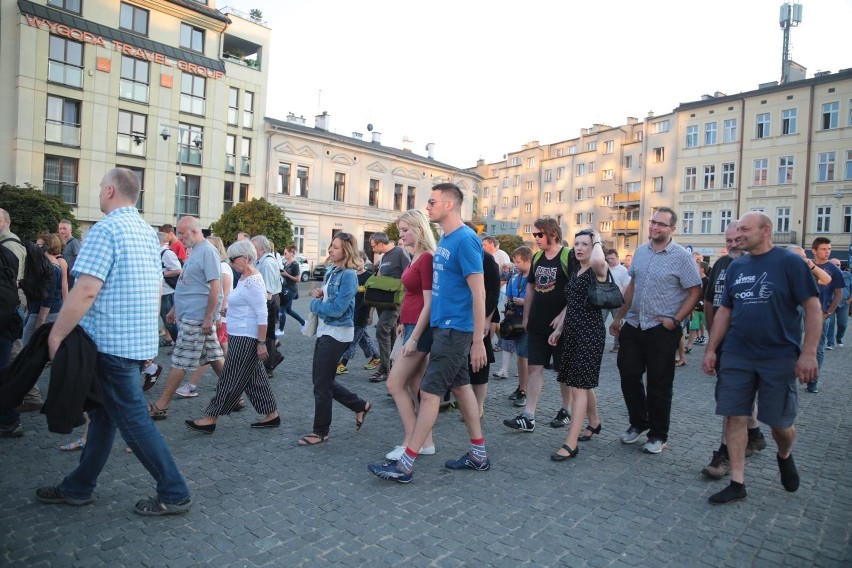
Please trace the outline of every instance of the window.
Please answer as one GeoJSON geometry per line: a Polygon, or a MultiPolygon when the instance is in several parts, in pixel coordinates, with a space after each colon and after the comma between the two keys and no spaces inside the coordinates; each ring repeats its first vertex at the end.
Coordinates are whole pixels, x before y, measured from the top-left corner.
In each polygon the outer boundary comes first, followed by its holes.
{"type": "Polygon", "coordinates": [[[723,128],[724,128],[723,137],[723,142],[728,143],[737,142],[737,119],[728,119],[724,121],[723,128]]]}
{"type": "Polygon", "coordinates": [[[120,89],[119,94],[120,98],[146,103],[149,101],[149,70],[150,66],[149,62],[132,57],[122,55],[121,60],[120,83],[120,89]]]}
{"type": "Polygon", "coordinates": [[[510,166],[520,166],[521,164],[521,157],[517,156],[515,156],[511,158],[510,162],[510,166]]]}
{"type": "Polygon", "coordinates": [[[768,138],[770,135],[770,125],[771,127],[770,113],[761,113],[756,115],[756,133],[755,137],[759,139],[762,138],[768,138]]]}
{"type": "Polygon", "coordinates": [[[181,123],[179,134],[179,159],[184,164],[201,165],[201,148],[203,137],[203,127],[181,123]]]}
{"type": "Polygon", "coordinates": [[[696,189],[697,175],[697,168],[693,166],[694,167],[686,167],[684,171],[684,180],[683,191],[693,191],[696,189]]]}
{"type": "Polygon", "coordinates": [[[628,182],[626,185],[627,193],[635,193],[640,191],[641,187],[640,182],[628,182]]]}
{"type": "Polygon", "coordinates": [[[487,198],[489,195],[490,188],[488,187],[484,187],[483,190],[483,197],[487,198]]]}
{"type": "Polygon", "coordinates": [[[509,186],[509,178],[508,176],[503,178],[503,186],[504,188],[508,188],[509,186]]]}
{"type": "Polygon", "coordinates": [[[663,176],[653,177],[653,192],[662,192],[663,190],[663,176]]]}
{"type": "Polygon", "coordinates": [[[81,105],[79,101],[48,95],[45,128],[45,142],[57,143],[67,146],[80,147],[80,111],[81,105]]]}
{"type": "Polygon", "coordinates": [[[845,180],[852,180],[852,150],[846,150],[845,173],[845,180]]]}
{"type": "Polygon", "coordinates": [[[502,203],[501,204],[502,208],[508,208],[508,196],[504,196],[502,199],[502,203]]]}
{"type": "Polygon", "coordinates": [[[242,183],[240,184],[239,199],[239,203],[246,203],[248,200],[249,187],[248,184],[242,183]]]}
{"type": "Polygon", "coordinates": [[[252,128],[254,119],[253,106],[254,93],[245,90],[243,100],[244,109],[243,110],[243,128],[252,128]]]}
{"type": "Polygon", "coordinates": [[[515,175],[513,181],[513,187],[517,187],[520,186],[520,175],[515,175]]]}
{"type": "Polygon", "coordinates": [[[279,163],[278,170],[278,179],[277,194],[290,195],[290,183],[291,165],[288,163],[279,163]]]}
{"type": "Polygon", "coordinates": [[[843,208],[842,229],[841,229],[843,233],[848,233],[852,232],[852,206],[846,204],[843,208]]]}
{"type": "Polygon", "coordinates": [[[601,196],[600,201],[600,205],[603,207],[611,207],[613,204],[613,195],[611,194],[609,195],[605,195],[601,196]]]}
{"type": "Polygon", "coordinates": [[[776,209],[776,217],[774,229],[776,233],[790,233],[790,217],[791,207],[780,207],[776,209]]]}
{"type": "Polygon", "coordinates": [[[534,157],[530,157],[528,160],[527,165],[528,169],[530,169],[535,168],[536,164],[536,158],[534,157]]]}
{"type": "Polygon", "coordinates": [[[556,171],[556,180],[560,180],[564,178],[565,171],[565,167],[558,167],[556,171]]]}
{"type": "Polygon", "coordinates": [[[662,163],[664,160],[664,147],[657,147],[652,150],[652,163],[662,163]]]}
{"type": "Polygon", "coordinates": [[[524,208],[525,212],[530,213],[532,212],[532,203],[530,202],[526,202],[524,208]]]}
{"type": "Polygon", "coordinates": [[[309,193],[309,167],[305,166],[297,166],[296,175],[296,179],[295,196],[307,198],[309,193]]]}
{"type": "Polygon", "coordinates": [[[346,175],[340,172],[335,172],[334,180],[333,195],[333,200],[342,202],[345,201],[346,175]]]}
{"type": "Polygon", "coordinates": [[[234,182],[230,181],[224,181],[223,198],[223,212],[227,212],[232,208],[234,199],[234,182]]]}
{"type": "Polygon", "coordinates": [[[781,134],[784,135],[795,134],[797,131],[797,109],[792,109],[782,110],[781,121],[781,134]]]}
{"type": "Polygon", "coordinates": [[[831,210],[831,206],[816,206],[816,233],[826,233],[830,232],[831,210]]]}
{"type": "Polygon", "coordinates": [[[227,123],[231,125],[237,125],[239,90],[238,88],[230,87],[229,90],[228,104],[227,123]]]}
{"type": "Polygon", "coordinates": [[[624,159],[624,168],[628,169],[632,169],[633,160],[633,156],[625,156],[624,159]]]}
{"type": "MultiPolygon", "coordinates": [[[[490,215],[491,217],[495,217],[496,215],[496,210],[497,208],[495,204],[494,206],[492,206],[490,210],[491,214],[490,215]]],[[[493,226],[492,227],[493,229],[493,226]]]]}
{"type": "Polygon", "coordinates": [[[251,168],[251,139],[243,137],[241,141],[241,152],[240,173],[243,175],[249,175],[251,168]]]}
{"type": "Polygon", "coordinates": [[[586,151],[596,151],[597,147],[597,142],[595,141],[591,141],[593,142],[588,142],[586,145],[586,151]]]}
{"type": "Polygon", "coordinates": [[[49,40],[48,81],[78,88],[82,88],[83,66],[83,44],[54,35],[50,35],[49,40]]]}
{"type": "Polygon", "coordinates": [[[592,225],[593,223],[594,214],[590,212],[586,214],[586,222],[587,224],[592,225]]]}
{"type": "Polygon", "coordinates": [[[47,3],[50,6],[60,8],[77,14],[81,14],[81,4],[82,0],[48,0],[47,3]]]}
{"type": "Polygon", "coordinates": [[[754,159],[754,168],[753,185],[758,186],[763,186],[768,184],[768,158],[754,159]]]}
{"type": "Polygon", "coordinates": [[[552,181],[552,171],[553,170],[549,169],[544,171],[544,182],[548,182],[552,181]]]}
{"type": "Polygon", "coordinates": [[[586,167],[585,163],[581,163],[576,165],[576,174],[577,176],[581,176],[585,175],[586,167]]]}
{"type": "Polygon", "coordinates": [[[122,2],[120,6],[119,28],[147,36],[148,34],[148,11],[132,5],[122,2]]]}
{"type": "Polygon", "coordinates": [[[204,31],[182,22],[180,30],[180,47],[192,50],[198,52],[204,52],[204,31]]]}
{"type": "Polygon", "coordinates": [[[573,155],[576,154],[577,148],[576,150],[576,145],[573,145],[569,147],[568,150],[569,155],[573,155]]]}
{"type": "Polygon", "coordinates": [[[575,224],[579,225],[582,224],[582,213],[576,213],[575,216],[575,224]]]}
{"type": "Polygon", "coordinates": [[[198,115],[204,115],[205,111],[205,98],[206,78],[192,75],[184,71],[181,78],[181,88],[180,111],[198,115]]]}
{"type": "Polygon", "coordinates": [[[379,207],[379,200],[380,180],[376,179],[370,179],[369,182],[368,205],[371,207],[379,207]]]}
{"type": "Polygon", "coordinates": [[[610,140],[611,141],[606,141],[604,144],[604,154],[612,154],[614,151],[614,141],[610,140]]]}
{"type": "Polygon", "coordinates": [[[703,167],[703,189],[707,190],[715,188],[715,165],[709,165],[703,167]]]}
{"type": "MultiPolygon", "coordinates": [[[[235,172],[236,156],[236,136],[228,134],[226,137],[226,159],[224,168],[225,172],[233,173],[235,172]]],[[[288,169],[288,177],[289,175],[289,167],[288,169]]]]}
{"type": "Polygon", "coordinates": [[[528,234],[532,233],[532,225],[530,224],[525,224],[523,228],[523,232],[526,234],[528,234]]]}
{"type": "Polygon", "coordinates": [[[701,226],[700,230],[701,234],[710,234],[712,231],[712,211],[701,211],[701,226]]]}
{"type": "Polygon", "coordinates": [[[721,187],[724,189],[729,189],[735,187],[735,163],[722,163],[722,183],[721,187]]]}
{"type": "Polygon", "coordinates": [[[517,208],[519,205],[519,197],[517,196],[513,196],[512,201],[512,206],[513,208],[517,208]]]}
{"type": "Polygon", "coordinates": [[[824,152],[818,154],[818,181],[822,182],[829,181],[834,181],[835,177],[835,160],[836,152],[824,152]]]}
{"type": "Polygon", "coordinates": [[[838,128],[839,116],[839,102],[834,102],[830,103],[826,103],[822,105],[822,130],[833,129],[838,128]]]}
{"type": "Polygon", "coordinates": [[[668,132],[670,129],[670,122],[668,119],[660,121],[651,124],[651,133],[654,134],[668,132]]]}
{"type": "Polygon", "coordinates": [[[557,202],[561,203],[562,201],[563,203],[563,193],[564,193],[561,189],[559,192],[558,190],[556,194],[557,196],[557,202]]]}
{"type": "Polygon", "coordinates": [[[720,210],[720,226],[719,233],[724,233],[727,228],[732,222],[732,210],[720,210]]]}
{"type": "Polygon", "coordinates": [[[137,210],[141,212],[144,210],[144,169],[139,167],[124,165],[119,166],[120,167],[128,169],[134,173],[137,177],[139,181],[140,193],[136,205],[137,210]]]}
{"type": "Polygon", "coordinates": [[[593,173],[596,172],[596,162],[594,161],[590,161],[588,165],[588,169],[589,173],[593,173]]]}
{"type": "Polygon", "coordinates": [[[779,157],[778,178],[778,184],[789,184],[793,183],[794,156],[783,156],[779,157]]]}
{"type": "Polygon", "coordinates": [[[408,186],[407,191],[407,210],[411,210],[416,208],[416,187],[412,186],[408,186]]]}
{"type": "Polygon", "coordinates": [[[711,122],[709,123],[705,123],[705,132],[704,145],[715,145],[717,142],[717,122],[711,122]]]}
{"type": "Polygon", "coordinates": [[[694,148],[698,146],[698,125],[688,125],[686,129],[686,148],[694,148]]]}
{"type": "Polygon", "coordinates": [[[577,188],[576,191],[575,200],[579,201],[583,199],[583,188],[577,188]]]}
{"type": "Polygon", "coordinates": [[[305,227],[299,227],[293,226],[293,233],[294,245],[296,246],[299,253],[304,253],[305,233],[305,227]]]}
{"type": "Polygon", "coordinates": [[[119,110],[118,117],[117,145],[116,152],[124,154],[130,154],[138,156],[145,156],[146,148],[147,116],[145,115],[119,110]]]}
{"type": "Polygon", "coordinates": [[[694,212],[690,211],[686,211],[682,213],[682,234],[694,234],[694,212]]]}
{"type": "Polygon", "coordinates": [[[544,195],[544,200],[545,204],[547,204],[551,203],[552,199],[552,195],[551,192],[545,192],[544,195]]]}
{"type": "Polygon", "coordinates": [[[589,198],[593,198],[595,194],[595,187],[591,186],[587,188],[587,197],[589,198]]]}
{"type": "Polygon", "coordinates": [[[55,195],[60,197],[64,203],[73,204],[77,204],[78,168],[78,160],[64,157],[46,155],[44,165],[44,177],[43,186],[44,192],[50,195],[55,195]]]}
{"type": "Polygon", "coordinates": [[[602,170],[602,180],[610,180],[614,179],[614,170],[612,169],[604,169],[606,170],[602,170]]]}
{"type": "Polygon", "coordinates": [[[200,190],[200,176],[190,175],[183,174],[178,181],[178,198],[177,213],[178,217],[188,215],[199,216],[200,190]]]}
{"type": "Polygon", "coordinates": [[[610,232],[611,230],[611,222],[609,221],[603,221],[599,223],[599,232],[603,233],[610,232]]]}
{"type": "Polygon", "coordinates": [[[561,157],[563,154],[563,149],[561,148],[555,148],[553,152],[553,156],[551,157],[561,157]]]}
{"type": "Polygon", "coordinates": [[[394,184],[394,210],[401,211],[402,209],[402,200],[403,188],[402,184],[394,184]]]}
{"type": "Polygon", "coordinates": [[[527,181],[526,184],[526,189],[527,191],[535,189],[534,188],[534,181],[527,181]]]}

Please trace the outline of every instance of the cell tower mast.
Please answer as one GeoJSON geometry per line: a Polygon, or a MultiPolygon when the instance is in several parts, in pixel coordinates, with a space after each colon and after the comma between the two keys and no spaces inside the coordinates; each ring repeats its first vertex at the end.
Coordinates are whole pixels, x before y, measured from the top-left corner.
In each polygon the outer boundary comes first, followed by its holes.
{"type": "Polygon", "coordinates": [[[782,73],[780,83],[783,84],[788,82],[790,73],[790,29],[798,25],[802,20],[802,5],[798,3],[793,3],[788,1],[781,5],[780,10],[779,23],[783,33],[782,73]]]}

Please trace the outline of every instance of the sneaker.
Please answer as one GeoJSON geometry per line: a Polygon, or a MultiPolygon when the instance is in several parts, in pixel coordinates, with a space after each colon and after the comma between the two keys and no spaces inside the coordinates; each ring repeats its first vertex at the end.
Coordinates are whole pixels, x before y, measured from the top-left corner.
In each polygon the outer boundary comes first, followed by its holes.
{"type": "Polygon", "coordinates": [[[142,499],[135,504],[133,511],[138,514],[146,516],[160,516],[180,514],[188,512],[192,504],[191,498],[188,497],[176,503],[166,503],[160,500],[158,496],[146,499],[142,499]]]}
{"type": "Polygon", "coordinates": [[[348,369],[347,366],[342,363],[339,363],[337,367],[336,373],[337,375],[346,374],[348,373],[348,369]]]}
{"type": "Polygon", "coordinates": [[[825,348],[825,350],[832,350],[834,349],[834,345],[826,345],[825,348]]]}
{"type": "Polygon", "coordinates": [[[198,396],[197,389],[195,386],[190,383],[184,383],[181,387],[176,390],[176,394],[182,397],[189,398],[198,396]]]}
{"type": "Polygon", "coordinates": [[[504,370],[499,370],[492,374],[493,378],[502,379],[507,379],[508,377],[508,372],[504,370]]]}
{"type": "Polygon", "coordinates": [[[702,474],[709,478],[717,480],[721,479],[730,473],[730,462],[728,456],[714,450],[713,455],[710,463],[702,469],[702,474]]]}
{"type": "Polygon", "coordinates": [[[666,446],[665,442],[653,438],[649,438],[647,442],[643,445],[642,450],[643,452],[653,454],[660,454],[666,446]]]}
{"type": "Polygon", "coordinates": [[[781,482],[787,492],[795,492],[799,487],[800,479],[791,453],[785,460],[776,454],[777,461],[781,478],[781,482]]]}
{"type": "Polygon", "coordinates": [[[387,461],[382,463],[370,464],[368,466],[368,470],[381,479],[405,484],[410,482],[413,476],[412,472],[405,473],[398,469],[395,461],[387,461]]]}
{"type": "Polygon", "coordinates": [[[276,337],[280,337],[284,335],[284,331],[283,329],[279,329],[275,331],[275,335],[276,337]]]}
{"type": "Polygon", "coordinates": [[[512,401],[516,400],[518,398],[519,394],[524,392],[518,386],[513,393],[509,395],[508,400],[512,401]]]}
{"type": "Polygon", "coordinates": [[[52,486],[47,486],[36,489],[36,497],[40,502],[50,504],[66,504],[74,506],[81,506],[89,504],[95,501],[94,497],[84,498],[75,498],[64,494],[58,487],[52,486]]]}
{"type": "Polygon", "coordinates": [[[555,417],[549,424],[551,428],[558,428],[563,427],[569,425],[571,420],[570,414],[565,408],[560,408],[560,409],[555,417]]]}
{"type": "Polygon", "coordinates": [[[477,471],[487,471],[490,467],[490,460],[486,457],[485,461],[481,461],[474,460],[468,453],[456,460],[450,460],[445,463],[445,468],[456,470],[469,469],[477,471]]]}
{"type": "Polygon", "coordinates": [[[144,373],[143,388],[143,392],[148,390],[153,387],[163,370],[162,366],[158,364],[154,373],[144,373]]]}
{"type": "Polygon", "coordinates": [[[808,383],[806,388],[806,392],[813,394],[819,393],[819,390],[817,385],[814,381],[814,383],[808,383]]]}
{"type": "Polygon", "coordinates": [[[726,488],[708,498],[709,502],[714,505],[725,504],[746,499],[747,493],[744,484],[736,484],[740,486],[737,488],[733,487],[735,482],[732,481],[726,488]]]}
{"type": "Polygon", "coordinates": [[[621,436],[621,442],[627,444],[632,444],[638,441],[641,436],[647,434],[648,430],[642,430],[642,431],[632,426],[621,436]]]}
{"type": "Polygon", "coordinates": [[[378,371],[371,376],[369,377],[369,381],[374,383],[383,382],[387,380],[387,374],[384,373],[380,371],[378,371]]]}
{"type": "Polygon", "coordinates": [[[754,436],[749,435],[746,451],[746,456],[748,457],[756,451],[761,451],[767,447],[767,443],[765,437],[762,432],[758,432],[758,434],[754,436]]]}
{"type": "Polygon", "coordinates": [[[843,343],[841,342],[839,342],[835,345],[839,348],[843,348],[845,347],[843,343]]]}
{"type": "Polygon", "coordinates": [[[513,429],[526,432],[533,432],[535,428],[535,418],[531,419],[523,415],[520,415],[512,419],[505,419],[502,423],[506,426],[513,429]]]}
{"type": "Polygon", "coordinates": [[[380,358],[373,357],[370,360],[364,367],[364,369],[369,370],[373,370],[377,368],[381,362],[380,358]]]}
{"type": "Polygon", "coordinates": [[[22,424],[18,421],[0,426],[0,438],[15,438],[23,436],[24,430],[22,424]]]}
{"type": "Polygon", "coordinates": [[[525,391],[521,390],[520,390],[518,395],[514,402],[514,406],[519,407],[524,407],[526,404],[527,400],[525,391]]]}
{"type": "MultiPolygon", "coordinates": [[[[398,461],[402,456],[405,452],[406,448],[405,446],[396,446],[393,450],[389,451],[385,456],[387,460],[392,461],[398,461]]],[[[420,451],[417,456],[429,455],[433,455],[436,453],[436,449],[434,445],[421,447],[420,451]]]]}

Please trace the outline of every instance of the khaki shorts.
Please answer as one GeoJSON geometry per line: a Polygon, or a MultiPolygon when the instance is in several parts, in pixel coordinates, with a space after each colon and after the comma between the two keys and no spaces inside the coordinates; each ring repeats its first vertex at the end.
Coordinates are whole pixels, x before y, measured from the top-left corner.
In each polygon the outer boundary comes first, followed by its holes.
{"type": "Polygon", "coordinates": [[[171,356],[171,367],[187,370],[193,370],[205,364],[224,359],[224,353],[218,340],[215,328],[210,333],[205,335],[202,331],[202,321],[181,320],[178,324],[178,339],[171,356]]]}

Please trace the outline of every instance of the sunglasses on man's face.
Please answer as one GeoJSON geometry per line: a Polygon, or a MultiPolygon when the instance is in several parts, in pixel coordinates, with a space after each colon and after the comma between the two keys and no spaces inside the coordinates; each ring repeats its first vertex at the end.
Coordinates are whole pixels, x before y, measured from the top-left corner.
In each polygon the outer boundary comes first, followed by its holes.
{"type": "Polygon", "coordinates": [[[534,238],[540,238],[544,237],[544,232],[533,232],[532,234],[534,238]]]}

